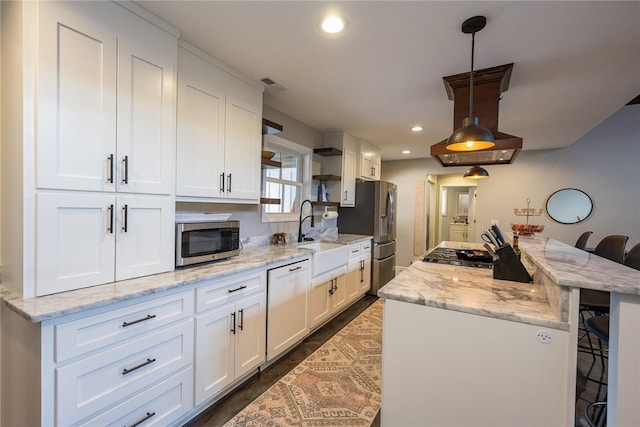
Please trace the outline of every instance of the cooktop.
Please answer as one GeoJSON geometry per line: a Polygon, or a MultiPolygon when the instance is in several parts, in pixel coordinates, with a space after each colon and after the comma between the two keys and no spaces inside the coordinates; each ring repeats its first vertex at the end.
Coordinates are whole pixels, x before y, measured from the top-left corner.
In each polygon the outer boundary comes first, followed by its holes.
{"type": "Polygon", "coordinates": [[[426,255],[422,257],[422,261],[426,262],[453,265],[462,266],[484,268],[492,268],[493,264],[491,256],[488,252],[480,250],[466,250],[446,248],[442,248],[438,247],[426,255]]]}

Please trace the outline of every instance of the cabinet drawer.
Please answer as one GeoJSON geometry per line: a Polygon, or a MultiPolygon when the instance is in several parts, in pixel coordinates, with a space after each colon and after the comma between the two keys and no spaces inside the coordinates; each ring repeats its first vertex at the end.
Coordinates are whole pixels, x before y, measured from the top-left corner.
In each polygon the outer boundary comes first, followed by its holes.
{"type": "Polygon", "coordinates": [[[233,277],[225,280],[221,280],[213,281],[208,284],[200,286],[196,291],[196,311],[201,312],[228,302],[266,289],[266,272],[262,271],[233,277]]]}
{"type": "Polygon", "coordinates": [[[369,241],[361,242],[360,245],[360,251],[361,259],[367,260],[369,259],[370,260],[372,256],[372,244],[371,240],[367,240],[369,241]]]}
{"type": "Polygon", "coordinates": [[[194,331],[193,318],[127,342],[62,367],[55,368],[56,410],[56,425],[68,425],[86,418],[111,405],[142,391],[173,372],[191,365],[193,360],[194,331]]]}
{"type": "Polygon", "coordinates": [[[184,292],[146,301],[114,310],[60,324],[54,326],[55,348],[55,361],[60,362],[86,352],[98,349],[146,333],[193,314],[194,300],[194,292],[190,290],[184,292]]]}
{"type": "Polygon", "coordinates": [[[359,260],[360,258],[361,249],[360,244],[356,243],[351,243],[353,244],[349,244],[349,260],[359,260]]]}
{"type": "Polygon", "coordinates": [[[144,425],[145,427],[154,425],[165,426],[173,423],[192,409],[193,381],[193,369],[190,367],[166,379],[128,400],[99,415],[79,424],[84,427],[97,426],[127,426],[144,425]]]}

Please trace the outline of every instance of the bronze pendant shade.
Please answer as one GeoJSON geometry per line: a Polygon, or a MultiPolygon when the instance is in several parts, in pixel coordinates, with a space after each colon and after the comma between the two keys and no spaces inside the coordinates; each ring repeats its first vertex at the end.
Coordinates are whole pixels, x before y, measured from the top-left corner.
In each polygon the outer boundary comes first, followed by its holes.
{"type": "Polygon", "coordinates": [[[487,170],[481,167],[476,165],[477,166],[473,166],[465,171],[463,178],[470,179],[479,179],[488,178],[489,174],[487,170]]]}
{"type": "Polygon", "coordinates": [[[462,25],[462,32],[466,34],[472,34],[471,70],[470,75],[469,110],[469,114],[464,120],[462,126],[454,131],[447,141],[446,149],[453,151],[475,151],[490,148],[495,145],[495,139],[492,133],[487,129],[479,125],[479,120],[473,113],[473,103],[474,61],[475,33],[483,29],[486,24],[486,18],[483,16],[475,16],[464,21],[462,25]]]}

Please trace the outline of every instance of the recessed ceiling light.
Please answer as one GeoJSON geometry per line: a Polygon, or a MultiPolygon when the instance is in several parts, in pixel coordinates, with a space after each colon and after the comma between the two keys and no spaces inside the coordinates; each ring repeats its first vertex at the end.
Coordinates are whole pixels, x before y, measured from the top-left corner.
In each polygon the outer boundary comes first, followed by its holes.
{"type": "Polygon", "coordinates": [[[331,15],[322,19],[321,23],[321,27],[324,32],[331,34],[335,34],[343,31],[346,26],[346,20],[339,16],[335,15],[331,15]]]}
{"type": "Polygon", "coordinates": [[[404,150],[403,149],[402,154],[411,154],[411,151],[409,150],[404,150]]]}
{"type": "Polygon", "coordinates": [[[418,125],[411,127],[411,131],[416,132],[422,131],[423,129],[423,127],[419,125],[418,125]]]}

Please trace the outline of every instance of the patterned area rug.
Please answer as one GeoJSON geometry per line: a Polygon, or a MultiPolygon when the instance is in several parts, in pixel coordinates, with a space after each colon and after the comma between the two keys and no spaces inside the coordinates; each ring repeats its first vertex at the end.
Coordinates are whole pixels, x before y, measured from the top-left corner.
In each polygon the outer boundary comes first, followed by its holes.
{"type": "Polygon", "coordinates": [[[378,300],[363,312],[226,424],[225,427],[294,426],[370,426],[380,408],[382,345],[382,317],[383,301],[378,300]]]}

